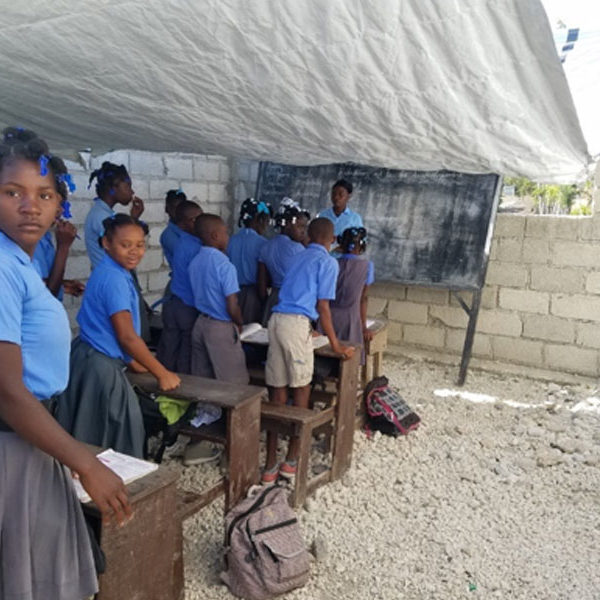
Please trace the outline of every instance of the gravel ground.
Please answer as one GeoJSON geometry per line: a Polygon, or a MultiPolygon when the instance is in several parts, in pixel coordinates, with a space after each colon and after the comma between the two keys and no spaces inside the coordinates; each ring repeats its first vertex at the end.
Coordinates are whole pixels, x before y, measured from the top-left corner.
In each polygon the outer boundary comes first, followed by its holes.
{"type": "MultiPolygon", "coordinates": [[[[386,361],[384,372],[422,419],[420,429],[399,440],[376,434],[370,441],[360,431],[355,434],[353,466],[343,479],[320,489],[299,512],[306,541],[315,556],[308,586],[284,596],[290,600],[385,599],[396,600],[492,598],[595,600],[600,599],[600,526],[599,505],[600,462],[599,393],[589,384],[563,386],[531,379],[472,371],[463,389],[455,386],[456,368],[405,358],[386,361]]],[[[217,578],[221,565],[223,503],[218,500],[184,523],[186,600],[205,600],[233,598],[217,578]]],[[[170,467],[182,470],[182,487],[198,488],[218,476],[216,467],[201,466],[184,469],[173,459],[170,467]]]]}

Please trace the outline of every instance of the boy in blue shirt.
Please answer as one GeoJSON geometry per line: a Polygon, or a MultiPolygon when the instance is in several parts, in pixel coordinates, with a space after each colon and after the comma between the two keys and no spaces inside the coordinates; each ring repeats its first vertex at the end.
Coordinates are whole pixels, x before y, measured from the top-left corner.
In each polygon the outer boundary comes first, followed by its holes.
{"type": "MultiPolygon", "coordinates": [[[[271,401],[276,404],[286,404],[288,387],[292,388],[294,405],[307,408],[309,403],[310,385],[313,376],[314,356],[311,321],[320,320],[323,331],[329,339],[332,350],[348,358],[352,356],[354,348],[340,343],[335,333],[332,323],[329,301],[335,298],[336,285],[339,267],[337,261],[328,254],[334,238],[334,224],[326,218],[317,218],[310,223],[308,231],[310,243],[306,249],[293,257],[279,293],[279,302],[274,308],[268,325],[269,343],[265,374],[267,384],[271,389],[271,401]]],[[[278,476],[293,477],[296,471],[298,448],[298,438],[291,438],[285,462],[278,466],[276,460],[278,438],[276,433],[267,432],[267,462],[262,478],[263,483],[273,483],[278,476]]]]}
{"type": "Polygon", "coordinates": [[[165,211],[169,218],[168,224],[161,234],[159,242],[163,250],[164,256],[170,268],[173,269],[173,261],[175,250],[181,236],[181,228],[177,225],[176,210],[180,203],[187,200],[185,193],[180,189],[177,190],[173,189],[167,192],[165,200],[165,211]]]}
{"type": "Polygon", "coordinates": [[[191,335],[198,313],[194,305],[194,300],[188,270],[191,261],[196,255],[203,244],[194,232],[194,224],[198,216],[203,213],[198,203],[186,200],[182,200],[175,209],[174,222],[179,231],[179,238],[170,261],[172,272],[172,276],[170,288],[171,293],[169,299],[163,304],[162,315],[163,328],[157,351],[157,359],[170,370],[180,373],[190,373],[191,355],[191,335]]]}
{"type": "Polygon", "coordinates": [[[202,242],[202,246],[190,264],[188,269],[195,307],[200,312],[192,331],[191,374],[236,383],[247,384],[249,380],[244,354],[239,337],[243,321],[238,299],[239,286],[236,269],[225,253],[229,239],[228,233],[224,222],[218,215],[204,213],[195,220],[195,232],[202,242]]]}

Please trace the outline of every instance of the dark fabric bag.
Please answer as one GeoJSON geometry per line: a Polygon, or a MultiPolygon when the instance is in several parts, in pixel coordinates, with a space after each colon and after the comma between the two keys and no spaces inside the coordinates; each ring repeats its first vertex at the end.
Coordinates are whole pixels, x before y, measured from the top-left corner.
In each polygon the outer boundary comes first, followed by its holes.
{"type": "Polygon", "coordinates": [[[398,392],[389,387],[389,382],[385,375],[371,380],[365,388],[363,396],[367,415],[367,430],[379,431],[384,434],[393,436],[404,435],[417,428],[420,422],[420,417],[411,409],[398,392]]]}

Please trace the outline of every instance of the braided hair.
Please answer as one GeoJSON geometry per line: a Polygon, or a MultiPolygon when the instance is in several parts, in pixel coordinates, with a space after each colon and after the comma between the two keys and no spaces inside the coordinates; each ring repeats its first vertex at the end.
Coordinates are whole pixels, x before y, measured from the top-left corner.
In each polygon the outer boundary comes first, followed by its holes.
{"type": "Polygon", "coordinates": [[[352,252],[357,247],[359,248],[359,252],[361,253],[365,252],[367,245],[367,230],[363,227],[351,227],[344,230],[342,234],[337,236],[338,244],[341,246],[345,253],[352,252]]]}
{"type": "Polygon", "coordinates": [[[94,170],[89,177],[88,190],[95,178],[97,182],[95,188],[97,197],[102,197],[110,193],[110,190],[116,186],[119,182],[131,180],[126,168],[123,164],[117,165],[108,161],[104,161],[99,169],[94,170]]]}
{"type": "Polygon", "coordinates": [[[310,213],[306,210],[302,209],[297,202],[288,197],[284,197],[280,204],[275,217],[275,226],[281,230],[289,224],[295,224],[298,218],[304,216],[310,222],[310,213]]]}
{"type": "Polygon", "coordinates": [[[145,235],[148,235],[149,231],[148,225],[144,222],[136,218],[124,213],[118,213],[103,220],[102,225],[103,223],[104,233],[99,240],[102,247],[101,239],[105,236],[109,241],[113,238],[115,231],[121,227],[131,225],[137,226],[141,228],[145,235]]]}
{"type": "Polygon", "coordinates": [[[256,218],[270,220],[273,213],[271,206],[263,201],[258,202],[253,198],[247,198],[242,204],[240,210],[240,215],[238,221],[238,227],[250,227],[252,222],[256,218]]]}
{"type": "Polygon", "coordinates": [[[68,194],[75,190],[75,185],[63,161],[60,157],[50,154],[49,148],[46,142],[38,136],[35,132],[18,127],[7,127],[2,132],[3,138],[0,144],[0,171],[10,162],[21,159],[39,163],[41,176],[52,173],[56,190],[62,198],[62,205],[65,218],[70,218],[68,194]]]}

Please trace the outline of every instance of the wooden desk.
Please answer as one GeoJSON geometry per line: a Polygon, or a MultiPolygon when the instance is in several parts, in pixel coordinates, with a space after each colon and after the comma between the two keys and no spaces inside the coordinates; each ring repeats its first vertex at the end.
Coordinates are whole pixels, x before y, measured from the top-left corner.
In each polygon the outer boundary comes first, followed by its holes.
{"type": "Polygon", "coordinates": [[[184,592],[182,527],[177,512],[177,474],[159,466],[157,470],[127,485],[130,501],[134,514],[133,519],[120,528],[113,520],[102,523],[98,509],[93,503],[83,504],[84,512],[93,519],[106,558],[106,572],[99,577],[99,593],[96,600],[182,600],[184,592]]]}
{"type": "MultiPolygon", "coordinates": [[[[225,511],[231,508],[244,497],[249,487],[259,481],[259,470],[260,408],[262,399],[266,397],[266,389],[259,387],[235,384],[178,373],[182,383],[177,389],[167,392],[167,396],[194,402],[199,401],[205,402],[221,407],[225,414],[225,431],[220,431],[218,423],[213,427],[207,426],[196,429],[185,426],[180,431],[190,436],[224,443],[228,459],[228,477],[202,494],[197,501],[191,503],[183,513],[183,519],[210,502],[225,489],[225,511]]],[[[128,377],[131,383],[150,393],[163,393],[158,390],[156,379],[152,375],[128,373],[128,377]]]]}
{"type": "Polygon", "coordinates": [[[382,376],[383,354],[387,347],[387,341],[388,325],[386,321],[376,320],[368,329],[373,333],[373,338],[365,344],[365,364],[362,368],[361,379],[361,387],[363,390],[367,383],[376,377],[382,376]]]}

